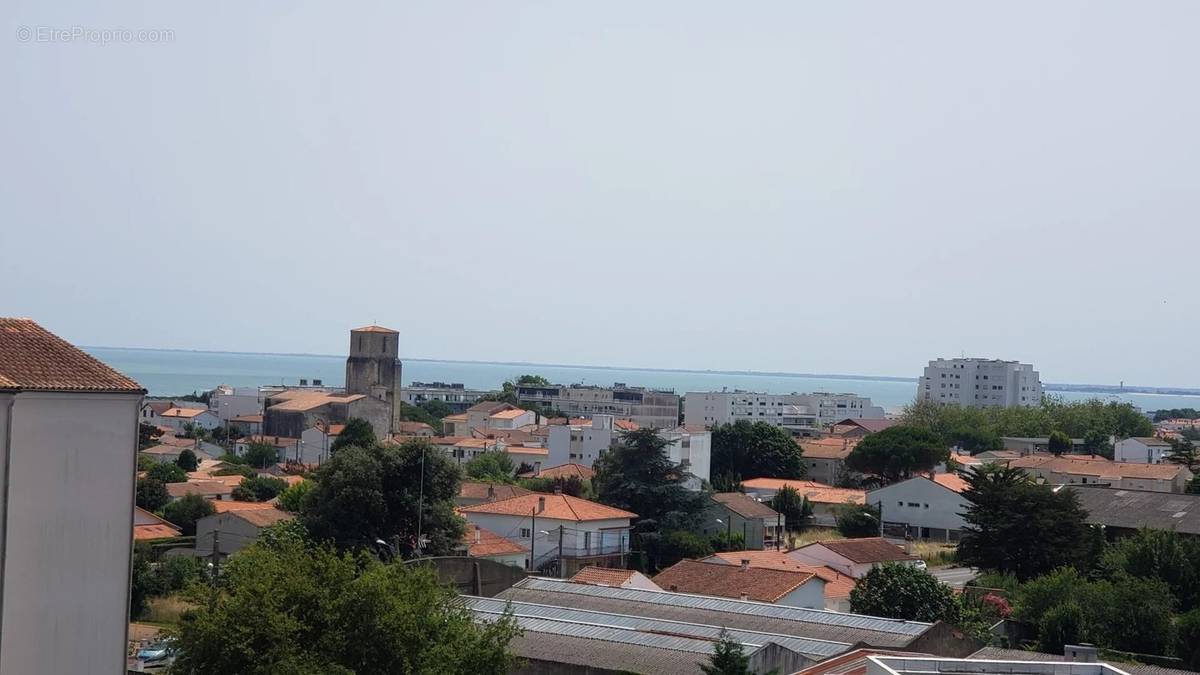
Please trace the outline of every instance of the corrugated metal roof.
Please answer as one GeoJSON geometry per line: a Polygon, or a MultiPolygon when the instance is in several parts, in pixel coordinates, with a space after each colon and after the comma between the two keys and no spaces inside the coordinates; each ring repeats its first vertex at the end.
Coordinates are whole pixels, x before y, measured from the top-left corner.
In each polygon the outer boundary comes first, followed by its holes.
{"type": "MultiPolygon", "coordinates": [[[[521,602],[509,602],[491,598],[465,597],[464,604],[477,613],[501,615],[509,605],[518,619],[525,617],[609,627],[655,635],[669,634],[694,638],[710,642],[719,639],[723,627],[652,618],[521,602]]],[[[745,646],[757,648],[768,643],[774,643],[793,651],[819,660],[842,653],[850,649],[852,644],[846,643],[811,639],[757,631],[730,629],[729,634],[745,646]]]]}
{"type": "Polygon", "coordinates": [[[718,611],[729,613],[757,615],[786,620],[868,630],[916,637],[924,632],[933,624],[820,610],[791,607],[765,603],[670,592],[573,584],[569,582],[541,577],[529,577],[517,583],[514,587],[600,597],[615,598],[639,602],[718,611]]]}

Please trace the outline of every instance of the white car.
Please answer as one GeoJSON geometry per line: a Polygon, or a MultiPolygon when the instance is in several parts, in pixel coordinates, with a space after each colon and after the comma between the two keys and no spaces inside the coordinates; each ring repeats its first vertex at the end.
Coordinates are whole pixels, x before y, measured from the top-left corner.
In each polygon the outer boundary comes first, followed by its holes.
{"type": "Polygon", "coordinates": [[[927,563],[923,560],[916,560],[912,566],[917,569],[924,571],[927,570],[927,563]]]}

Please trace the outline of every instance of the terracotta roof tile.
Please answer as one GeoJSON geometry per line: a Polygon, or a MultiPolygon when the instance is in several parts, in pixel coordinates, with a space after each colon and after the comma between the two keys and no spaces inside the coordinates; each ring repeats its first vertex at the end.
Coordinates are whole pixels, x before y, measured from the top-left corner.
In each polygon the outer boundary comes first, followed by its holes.
{"type": "Polygon", "coordinates": [[[587,566],[580,570],[568,580],[574,583],[614,587],[621,587],[631,579],[637,572],[633,570],[587,566]]]}
{"type": "Polygon", "coordinates": [[[959,475],[955,473],[944,473],[940,474],[935,474],[932,481],[954,492],[961,493],[967,489],[968,485],[966,481],[959,475]]]}
{"type": "Polygon", "coordinates": [[[172,498],[178,498],[192,494],[204,495],[227,495],[232,493],[232,487],[218,480],[203,479],[199,480],[190,480],[186,482],[169,483],[165,486],[168,493],[172,498]]]}
{"type": "Polygon", "coordinates": [[[235,517],[245,521],[257,527],[266,527],[281,521],[291,519],[295,516],[291,514],[276,508],[266,508],[264,509],[241,510],[231,512],[232,517],[235,517]]]}
{"type": "Polygon", "coordinates": [[[614,426],[619,429],[626,431],[635,431],[640,429],[640,426],[634,422],[630,420],[616,419],[618,420],[614,420],[614,426]]]}
{"type": "Polygon", "coordinates": [[[626,519],[637,518],[636,514],[565,494],[552,494],[532,493],[507,499],[459,508],[459,512],[466,514],[475,513],[527,516],[536,511],[537,517],[579,522],[612,519],[626,519]],[[539,500],[544,500],[544,507],[539,511],[539,500]]]}
{"type": "Polygon", "coordinates": [[[175,407],[167,410],[161,413],[159,417],[170,418],[174,418],[191,419],[211,411],[205,408],[189,408],[175,407]]]}
{"type": "Polygon", "coordinates": [[[422,422],[403,421],[398,424],[398,433],[401,435],[412,435],[424,431],[433,432],[433,427],[426,423],[422,422]]]}
{"type": "Polygon", "coordinates": [[[1008,463],[1011,468],[1038,469],[1070,475],[1095,476],[1109,478],[1136,478],[1158,480],[1174,480],[1186,467],[1174,463],[1156,464],[1117,462],[1090,455],[1081,457],[1059,456],[1037,454],[1017,458],[1008,463]]]}
{"type": "Polygon", "coordinates": [[[164,445],[160,444],[140,450],[139,453],[153,456],[156,455],[178,455],[185,447],[173,445],[164,445]]]}
{"type": "Polygon", "coordinates": [[[498,555],[508,555],[528,552],[528,548],[500,536],[488,530],[476,526],[468,527],[463,538],[463,543],[467,544],[469,557],[486,557],[498,555]]]}
{"type": "Polygon", "coordinates": [[[263,414],[253,414],[251,415],[242,415],[232,418],[230,422],[255,423],[263,423],[263,414]]]}
{"type": "Polygon", "coordinates": [[[747,519],[752,518],[760,519],[765,518],[775,519],[779,514],[767,505],[741,492],[713,493],[712,499],[740,516],[747,519]]]}
{"type": "Polygon", "coordinates": [[[505,445],[504,452],[512,454],[518,454],[533,455],[548,456],[549,452],[547,448],[541,447],[528,446],[519,444],[505,445]]]}
{"type": "Polygon", "coordinates": [[[305,392],[305,395],[289,397],[269,407],[269,410],[280,412],[304,412],[330,404],[339,403],[350,403],[365,398],[365,394],[333,394],[325,392],[305,392]]]}
{"type": "Polygon", "coordinates": [[[521,409],[514,409],[512,410],[504,410],[490,415],[491,418],[502,419],[515,419],[520,417],[528,412],[521,409]]]}
{"type": "Polygon", "coordinates": [[[48,331],[29,318],[0,318],[0,389],[17,390],[76,391],[145,393],[144,389],[137,383],[48,331]]]}
{"type": "Polygon", "coordinates": [[[495,501],[523,495],[533,494],[533,492],[519,486],[502,484],[491,484],[484,482],[465,481],[461,484],[458,497],[462,499],[483,500],[489,500],[489,487],[492,493],[491,501],[495,501]]]}
{"type": "Polygon", "coordinates": [[[181,536],[181,531],[177,528],[171,525],[163,524],[148,524],[144,525],[135,525],[133,529],[133,539],[136,541],[144,541],[177,537],[181,536]]]}
{"type": "Polygon", "coordinates": [[[829,599],[847,598],[857,583],[855,579],[826,566],[809,565],[798,561],[782,551],[762,550],[746,550],[716,553],[704,561],[721,560],[727,564],[740,565],[742,560],[749,560],[750,567],[787,570],[814,574],[825,582],[825,597],[829,599]]]}
{"type": "Polygon", "coordinates": [[[584,480],[589,480],[594,477],[595,472],[591,467],[576,463],[569,463],[552,467],[544,468],[539,471],[529,472],[520,475],[521,477],[558,478],[567,478],[571,476],[577,476],[584,480]]]}
{"type": "Polygon", "coordinates": [[[902,548],[879,537],[823,541],[808,545],[813,546],[820,545],[855,563],[871,563],[916,560],[917,557],[906,553],[902,548]]]}
{"type": "Polygon", "coordinates": [[[223,500],[215,500],[210,502],[212,503],[216,513],[224,513],[238,511],[242,511],[263,510],[276,508],[275,504],[267,502],[247,502],[223,500]]]}
{"type": "Polygon", "coordinates": [[[723,562],[703,562],[684,559],[653,577],[653,581],[664,590],[721,597],[740,598],[744,595],[749,600],[773,603],[815,577],[812,573],[755,567],[743,569],[740,565],[730,565],[723,562]]]}
{"type": "Polygon", "coordinates": [[[743,487],[749,490],[760,489],[777,491],[788,485],[814,503],[839,504],[850,503],[861,504],[865,503],[866,491],[846,488],[838,488],[813,481],[766,478],[757,478],[743,481],[743,487]]]}

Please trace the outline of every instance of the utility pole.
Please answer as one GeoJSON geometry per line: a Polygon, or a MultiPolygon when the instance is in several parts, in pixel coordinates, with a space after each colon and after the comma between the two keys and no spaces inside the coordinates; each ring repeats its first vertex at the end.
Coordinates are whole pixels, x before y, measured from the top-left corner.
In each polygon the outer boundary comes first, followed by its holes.
{"type": "Polygon", "coordinates": [[[558,556],[559,578],[565,578],[565,566],[563,560],[563,536],[564,526],[560,524],[559,531],[558,552],[558,556]]]}
{"type": "Polygon", "coordinates": [[[212,568],[210,609],[215,609],[218,591],[218,584],[220,564],[219,543],[219,527],[214,527],[213,534],[212,568]]]}
{"type": "Polygon", "coordinates": [[[782,514],[777,512],[777,520],[775,536],[776,546],[776,550],[779,551],[781,547],[780,548],[782,533],[782,529],[781,520],[782,514]]]}
{"type": "Polygon", "coordinates": [[[425,447],[422,443],[420,465],[419,495],[417,521],[417,531],[416,546],[419,558],[423,552],[421,542],[423,518],[423,491],[424,475],[425,447]]]}
{"type": "Polygon", "coordinates": [[[536,507],[531,510],[530,547],[530,555],[529,570],[531,573],[534,569],[535,561],[536,525],[536,507]]]}

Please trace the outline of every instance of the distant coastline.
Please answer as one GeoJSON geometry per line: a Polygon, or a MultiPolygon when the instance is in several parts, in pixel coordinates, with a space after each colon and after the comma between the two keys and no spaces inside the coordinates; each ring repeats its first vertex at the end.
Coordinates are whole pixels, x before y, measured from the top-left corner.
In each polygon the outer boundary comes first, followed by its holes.
{"type": "MultiPolygon", "coordinates": [[[[607,371],[700,374],[808,379],[817,378],[830,380],[892,382],[917,382],[919,378],[894,376],[827,373],[802,373],[781,371],[731,370],[682,368],[665,368],[622,366],[608,366],[517,361],[497,361],[404,357],[404,361],[427,363],[442,363],[472,365],[536,367],[607,371]]],[[[1200,396],[1200,388],[1160,387],[1140,385],[1082,384],[1076,383],[1043,383],[1044,389],[1049,391],[1079,392],[1113,394],[1130,393],[1171,396],[1200,396]]],[[[153,352],[253,356],[344,359],[342,355],[306,353],[266,352],[103,346],[85,346],[84,349],[98,349],[134,352],[153,352]]]]}

